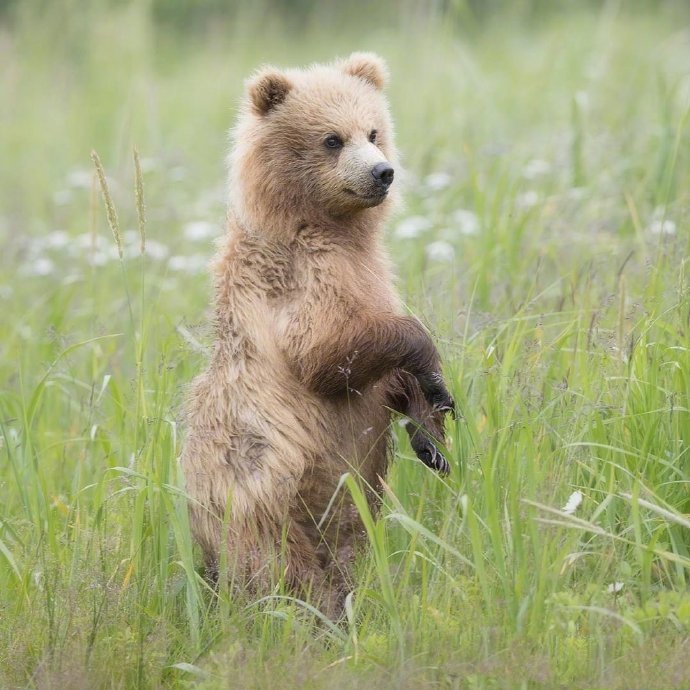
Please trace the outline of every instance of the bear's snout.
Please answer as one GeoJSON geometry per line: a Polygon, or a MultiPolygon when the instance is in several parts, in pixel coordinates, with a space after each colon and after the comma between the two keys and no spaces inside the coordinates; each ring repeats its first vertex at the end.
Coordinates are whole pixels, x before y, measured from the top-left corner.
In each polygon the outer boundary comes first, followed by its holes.
{"type": "Polygon", "coordinates": [[[389,163],[379,163],[373,167],[371,172],[377,186],[386,190],[389,188],[393,181],[394,177],[394,169],[389,163]]]}

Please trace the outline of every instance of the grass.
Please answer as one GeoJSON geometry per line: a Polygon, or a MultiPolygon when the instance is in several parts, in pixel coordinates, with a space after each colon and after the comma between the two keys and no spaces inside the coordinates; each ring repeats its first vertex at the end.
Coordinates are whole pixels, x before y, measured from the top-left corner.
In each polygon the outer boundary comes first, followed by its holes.
{"type": "Polygon", "coordinates": [[[303,21],[246,13],[188,32],[152,22],[146,3],[79,6],[66,0],[41,8],[19,3],[0,29],[0,151],[0,296],[0,688],[222,687],[689,688],[690,544],[690,71],[689,17],[681,5],[631,9],[620,2],[557,13],[526,23],[514,14],[491,15],[465,27],[468,6],[456,2],[443,17],[407,10],[391,18],[303,21]],[[389,242],[406,302],[436,332],[461,417],[449,426],[452,475],[442,480],[415,461],[402,433],[380,519],[365,515],[371,547],[342,625],[312,624],[317,613],[284,597],[253,603],[211,593],[199,576],[177,460],[183,431],[177,421],[185,386],[202,367],[207,346],[210,290],[204,265],[223,226],[225,140],[244,77],[262,61],[294,66],[358,49],[376,49],[388,59],[392,74],[390,97],[408,173],[405,207],[390,225],[389,242]],[[92,148],[101,156],[102,180],[91,163],[92,148]],[[106,215],[100,196],[102,185],[110,189],[106,215]]]}

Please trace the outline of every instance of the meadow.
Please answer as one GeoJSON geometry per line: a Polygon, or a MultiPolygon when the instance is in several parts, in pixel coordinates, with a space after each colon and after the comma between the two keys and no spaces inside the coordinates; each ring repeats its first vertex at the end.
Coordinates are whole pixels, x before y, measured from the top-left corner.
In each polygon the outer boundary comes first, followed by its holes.
{"type": "Polygon", "coordinates": [[[526,1],[483,14],[474,3],[326,4],[294,15],[263,4],[182,22],[155,12],[165,2],[14,2],[0,12],[0,688],[245,688],[690,689],[690,25],[685,3],[572,3],[535,14],[526,1]],[[302,65],[364,49],[381,53],[392,71],[389,93],[404,165],[405,204],[388,226],[387,240],[406,303],[436,335],[459,414],[448,426],[451,473],[444,479],[417,462],[401,428],[383,509],[378,518],[364,514],[370,544],[344,621],[335,624],[281,592],[259,603],[207,587],[190,534],[178,456],[184,432],[179,413],[187,384],[202,369],[211,340],[209,260],[224,227],[227,137],[245,77],[261,64],[302,65]],[[91,152],[98,152],[113,205],[108,218],[91,152]]]}

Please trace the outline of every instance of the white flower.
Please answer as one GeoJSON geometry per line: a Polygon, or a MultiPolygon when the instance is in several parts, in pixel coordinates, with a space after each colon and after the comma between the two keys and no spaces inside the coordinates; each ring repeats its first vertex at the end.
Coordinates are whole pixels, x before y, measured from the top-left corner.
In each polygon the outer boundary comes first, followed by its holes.
{"type": "Polygon", "coordinates": [[[575,101],[578,107],[583,111],[589,108],[589,93],[583,90],[578,90],[575,95],[575,101]]]}
{"type": "Polygon", "coordinates": [[[205,268],[207,264],[207,258],[199,254],[188,256],[173,256],[169,259],[168,264],[169,269],[173,271],[179,271],[192,274],[202,272],[205,268]]]}
{"type": "Polygon", "coordinates": [[[621,591],[624,587],[624,583],[616,581],[609,584],[607,588],[607,592],[615,594],[621,591]]]}
{"type": "Polygon", "coordinates": [[[165,245],[161,243],[154,240],[146,240],[145,253],[153,259],[156,260],[162,260],[166,258],[169,253],[169,248],[165,245]]]}
{"type": "Polygon", "coordinates": [[[70,242],[70,235],[66,232],[62,230],[56,230],[47,234],[44,240],[45,247],[56,249],[67,246],[70,242]]]}
{"type": "Polygon", "coordinates": [[[101,246],[104,242],[104,241],[101,235],[89,233],[82,233],[73,239],[73,245],[75,248],[88,249],[101,246]]]}
{"type": "Polygon", "coordinates": [[[92,185],[93,174],[91,171],[83,169],[75,169],[68,174],[67,178],[67,182],[69,186],[76,188],[90,189],[92,185]]]}
{"type": "Polygon", "coordinates": [[[581,504],[583,500],[583,495],[580,491],[576,490],[570,496],[564,507],[561,509],[564,514],[570,515],[574,514],[577,509],[581,504]]]}
{"type": "Polygon", "coordinates": [[[433,261],[444,262],[452,262],[455,257],[455,251],[452,245],[447,242],[442,240],[431,242],[426,248],[426,253],[428,258],[433,261]]]}
{"type": "Polygon", "coordinates": [[[411,216],[402,220],[397,226],[395,230],[395,236],[401,239],[415,238],[432,227],[432,223],[427,218],[420,216],[411,216]]]}
{"type": "Polygon", "coordinates": [[[218,236],[219,232],[218,226],[206,221],[200,220],[198,221],[191,221],[184,226],[183,231],[185,238],[191,241],[199,241],[218,236]]]}
{"type": "Polygon", "coordinates": [[[27,275],[42,276],[51,274],[55,269],[55,265],[53,261],[46,257],[39,257],[24,266],[23,273],[27,275]]]}
{"type": "Polygon", "coordinates": [[[677,228],[675,222],[665,217],[665,210],[661,207],[657,207],[654,212],[650,223],[647,228],[648,232],[654,235],[675,235],[677,228]]]}
{"type": "Polygon", "coordinates": [[[140,240],[140,233],[132,229],[129,229],[124,231],[123,235],[123,239],[125,244],[139,244],[140,240]]]}
{"type": "Polygon", "coordinates": [[[533,190],[530,190],[521,194],[516,197],[516,206],[521,209],[528,209],[533,207],[537,204],[539,200],[539,196],[537,192],[533,190]]]}
{"type": "MultiPolygon", "coordinates": [[[[110,256],[107,252],[99,250],[87,253],[87,261],[90,265],[95,266],[102,266],[115,258],[111,253],[110,256]]],[[[116,251],[114,255],[118,256],[116,251]]]]}
{"type": "Polygon", "coordinates": [[[548,174],[551,170],[551,164],[547,161],[535,158],[528,161],[523,170],[523,176],[527,179],[534,179],[548,174]]]}
{"type": "Polygon", "coordinates": [[[428,175],[424,180],[424,185],[429,189],[433,191],[437,191],[448,187],[452,181],[450,174],[443,172],[436,172],[428,175]]]}
{"type": "Polygon", "coordinates": [[[457,223],[459,232],[464,235],[476,235],[479,231],[479,220],[476,214],[471,211],[464,209],[457,209],[452,216],[454,221],[457,223]]]}

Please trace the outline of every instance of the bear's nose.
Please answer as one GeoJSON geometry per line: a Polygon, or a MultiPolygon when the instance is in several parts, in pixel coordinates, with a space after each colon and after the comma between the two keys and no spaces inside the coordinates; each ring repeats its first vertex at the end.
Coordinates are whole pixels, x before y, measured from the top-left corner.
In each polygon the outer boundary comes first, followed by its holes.
{"type": "Polygon", "coordinates": [[[372,168],[372,174],[375,180],[378,185],[386,188],[390,186],[394,178],[394,168],[387,163],[380,163],[372,168]]]}

